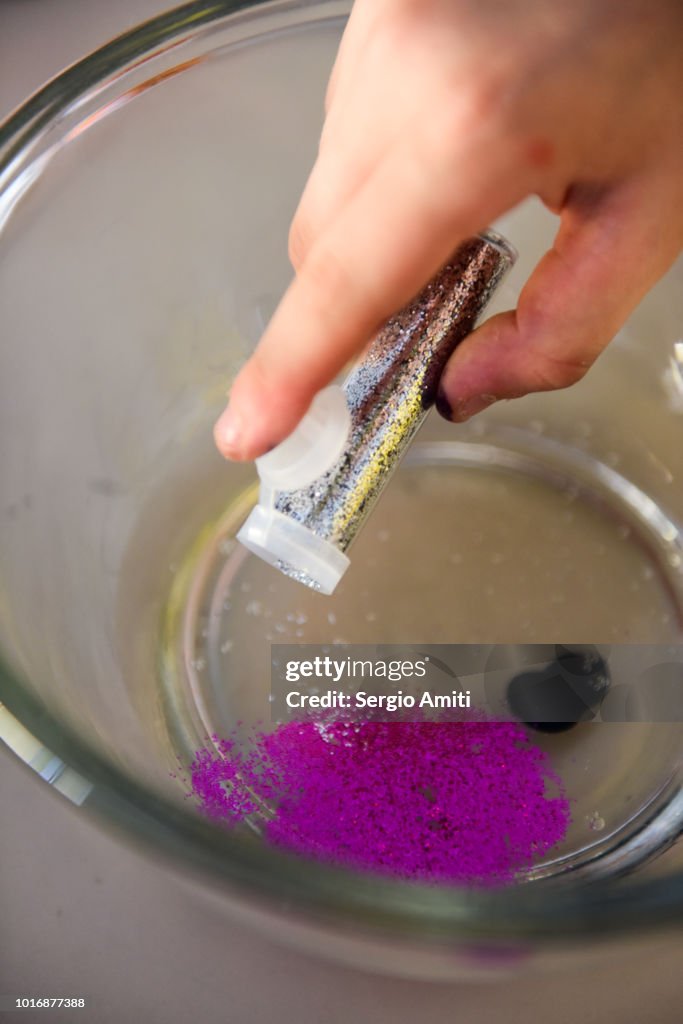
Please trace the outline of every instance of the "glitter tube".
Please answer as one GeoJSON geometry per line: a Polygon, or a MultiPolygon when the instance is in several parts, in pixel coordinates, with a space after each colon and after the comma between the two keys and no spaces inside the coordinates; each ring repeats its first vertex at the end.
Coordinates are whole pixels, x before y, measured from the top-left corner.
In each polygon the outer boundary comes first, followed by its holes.
{"type": "Polygon", "coordinates": [[[342,386],[351,419],[344,447],[331,466],[306,486],[277,491],[271,498],[279,530],[287,532],[306,548],[311,559],[277,555],[278,544],[262,537],[260,543],[253,543],[254,529],[240,532],[240,540],[286,574],[315,589],[330,594],[348,565],[347,551],[435,401],[439,378],[453,350],[471,331],[505,272],[514,264],[516,253],[503,237],[489,231],[463,243],[417,297],[386,322],[342,386]]]}

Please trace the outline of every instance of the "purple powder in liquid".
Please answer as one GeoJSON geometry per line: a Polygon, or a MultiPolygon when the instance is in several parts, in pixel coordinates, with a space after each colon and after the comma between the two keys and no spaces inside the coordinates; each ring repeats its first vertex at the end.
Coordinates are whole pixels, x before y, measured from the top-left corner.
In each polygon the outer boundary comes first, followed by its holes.
{"type": "Polygon", "coordinates": [[[199,751],[191,767],[192,790],[207,815],[234,825],[253,815],[268,841],[292,852],[349,867],[422,881],[493,885],[512,881],[521,870],[528,868],[564,838],[570,821],[569,804],[559,779],[550,769],[547,755],[532,743],[519,724],[484,721],[403,721],[381,722],[293,722],[280,725],[271,733],[257,733],[248,752],[230,740],[215,740],[216,749],[199,751]]]}

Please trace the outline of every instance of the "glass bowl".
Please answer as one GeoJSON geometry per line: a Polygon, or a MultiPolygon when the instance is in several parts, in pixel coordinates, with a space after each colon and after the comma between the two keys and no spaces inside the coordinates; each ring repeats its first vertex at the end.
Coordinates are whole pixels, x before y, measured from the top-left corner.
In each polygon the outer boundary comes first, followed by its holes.
{"type": "MultiPolygon", "coordinates": [[[[288,942],[358,966],[427,978],[472,977],[588,956],[681,924],[683,872],[675,840],[681,829],[681,723],[595,723],[539,739],[573,799],[573,823],[564,845],[509,887],[493,890],[399,882],[294,857],[263,843],[257,828],[226,830],[205,819],[187,793],[186,771],[196,750],[237,725],[267,719],[272,643],[662,644],[680,661],[683,617],[683,448],[683,345],[678,336],[683,308],[680,266],[655,288],[587,378],[566,392],[503,403],[457,429],[431,417],[352,552],[352,566],[334,598],[324,598],[279,575],[235,544],[233,536],[256,499],[254,469],[224,463],[213,448],[211,428],[233,375],[249,353],[288,280],[287,228],[316,151],[324,91],[349,4],[329,2],[196,3],[171,11],[114,41],[59,76],[28,101],[0,130],[1,473],[0,562],[1,730],[5,742],[46,781],[105,825],[174,866],[216,904],[288,942]]],[[[552,237],[555,219],[531,201],[497,225],[522,254],[496,305],[507,306],[552,237]]]]}

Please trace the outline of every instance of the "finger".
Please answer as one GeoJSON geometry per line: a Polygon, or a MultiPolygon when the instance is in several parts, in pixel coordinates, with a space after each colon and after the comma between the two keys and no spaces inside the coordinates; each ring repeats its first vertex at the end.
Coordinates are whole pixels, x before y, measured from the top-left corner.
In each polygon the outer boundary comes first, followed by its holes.
{"type": "Polygon", "coordinates": [[[348,359],[366,343],[381,323],[416,293],[446,260],[456,245],[516,203],[526,194],[517,154],[503,139],[487,140],[482,150],[482,139],[462,147],[455,163],[415,146],[416,135],[410,132],[386,157],[316,243],[277,310],[254,355],[239,374],[232,389],[230,405],[215,427],[216,444],[226,457],[247,459],[256,457],[289,434],[308,407],[314,394],[337,375],[348,359]]]}
{"type": "Polygon", "coordinates": [[[574,189],[562,213],[561,227],[552,250],[541,261],[520,294],[517,310],[491,318],[460,345],[449,361],[442,376],[437,406],[444,416],[460,423],[498,400],[534,392],[565,388],[581,379],[648,290],[675,260],[681,243],[681,228],[662,206],[663,192],[650,181],[633,181],[608,191],[574,189]]]}
{"type": "Polygon", "coordinates": [[[349,116],[354,126],[352,131],[341,129],[336,133],[334,141],[321,150],[306,185],[290,227],[288,246],[290,261],[298,273],[316,240],[329,226],[339,212],[357,193],[366,182],[386,151],[395,142],[389,136],[385,126],[379,127],[369,123],[363,124],[363,113],[355,116],[352,109],[349,116]]]}

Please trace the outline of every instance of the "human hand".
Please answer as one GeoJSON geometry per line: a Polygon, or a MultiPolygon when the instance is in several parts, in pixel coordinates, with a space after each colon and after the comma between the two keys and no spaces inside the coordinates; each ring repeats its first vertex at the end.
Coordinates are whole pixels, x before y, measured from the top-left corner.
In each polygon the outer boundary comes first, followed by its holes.
{"type": "Polygon", "coordinates": [[[226,458],[254,459],[291,432],[315,395],[367,343],[383,321],[418,292],[462,240],[482,229],[529,195],[536,194],[562,218],[556,239],[523,288],[516,310],[491,318],[458,347],[443,373],[438,407],[448,417],[461,422],[498,399],[565,387],[580,379],[644,295],[673,262],[683,243],[683,5],[675,0],[356,0],[331,76],[319,153],[290,230],[290,257],[297,273],[257,348],[232,385],[230,404],[215,426],[216,443],[226,458]]]}

